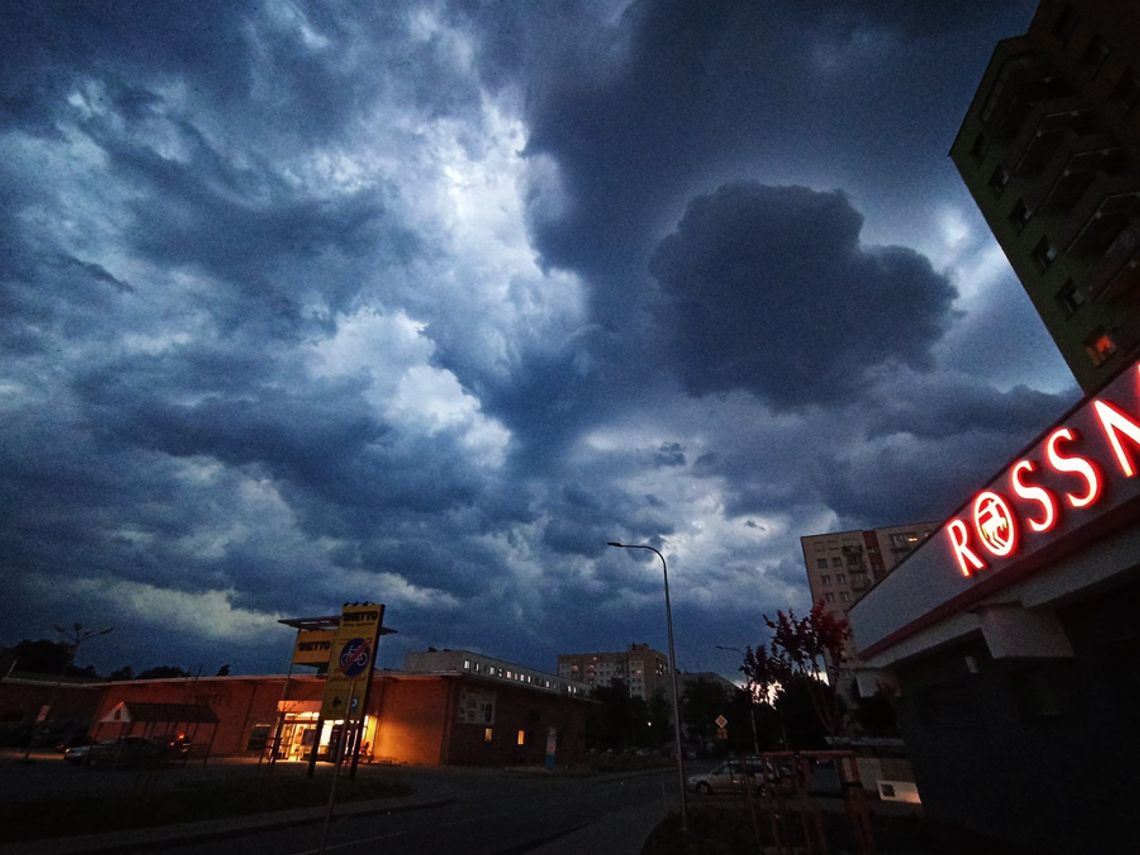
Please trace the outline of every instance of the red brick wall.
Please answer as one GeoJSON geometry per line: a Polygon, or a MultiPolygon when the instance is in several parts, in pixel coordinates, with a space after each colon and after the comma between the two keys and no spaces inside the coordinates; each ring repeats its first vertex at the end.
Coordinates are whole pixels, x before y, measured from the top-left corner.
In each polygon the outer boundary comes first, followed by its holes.
{"type": "Polygon", "coordinates": [[[371,713],[378,714],[379,722],[373,754],[377,759],[420,764],[438,764],[442,762],[441,751],[445,715],[448,704],[450,681],[439,677],[422,680],[404,680],[382,679],[374,683],[369,705],[371,713]]]}

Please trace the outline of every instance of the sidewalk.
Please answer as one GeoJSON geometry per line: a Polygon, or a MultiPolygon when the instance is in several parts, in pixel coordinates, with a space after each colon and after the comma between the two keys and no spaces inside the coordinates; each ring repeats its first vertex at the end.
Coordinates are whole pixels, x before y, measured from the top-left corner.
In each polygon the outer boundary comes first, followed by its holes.
{"type": "MultiPolygon", "coordinates": [[[[0,855],[78,855],[82,853],[110,853],[161,850],[165,844],[199,842],[243,833],[287,826],[323,822],[327,811],[326,805],[219,819],[62,838],[28,841],[0,846],[0,855]]],[[[402,798],[350,803],[336,806],[335,816],[339,818],[371,814],[391,813],[440,807],[455,800],[450,798],[431,800],[418,795],[402,798]]]]}
{"type": "Polygon", "coordinates": [[[584,853],[604,853],[608,855],[639,855],[648,837],[665,816],[664,806],[659,803],[649,803],[625,808],[607,814],[599,820],[530,851],[535,855],[580,855],[584,853]]]}

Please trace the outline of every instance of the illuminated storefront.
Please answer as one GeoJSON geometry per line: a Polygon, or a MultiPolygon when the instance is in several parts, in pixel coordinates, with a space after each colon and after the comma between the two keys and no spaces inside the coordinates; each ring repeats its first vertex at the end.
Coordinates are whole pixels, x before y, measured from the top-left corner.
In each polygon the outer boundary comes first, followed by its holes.
{"type": "Polygon", "coordinates": [[[1073,408],[981,486],[934,534],[852,608],[850,614],[856,645],[864,661],[899,692],[900,724],[909,747],[924,805],[931,816],[998,839],[1048,852],[1118,852],[1126,821],[1140,783],[1140,729],[1136,717],[1140,696],[1140,362],[1073,408]]]}

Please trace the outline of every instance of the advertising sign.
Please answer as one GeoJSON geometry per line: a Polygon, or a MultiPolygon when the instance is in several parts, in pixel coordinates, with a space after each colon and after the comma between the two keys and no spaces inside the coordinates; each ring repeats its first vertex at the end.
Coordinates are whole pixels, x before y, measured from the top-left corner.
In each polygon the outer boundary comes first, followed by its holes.
{"type": "Polygon", "coordinates": [[[335,633],[327,630],[299,630],[295,644],[292,661],[294,665],[303,665],[324,666],[328,665],[332,654],[332,649],[335,638],[335,633]]]}
{"type": "Polygon", "coordinates": [[[363,701],[374,664],[384,610],[382,603],[346,604],[342,612],[340,623],[331,644],[331,654],[320,716],[323,720],[363,720],[363,701]]]}

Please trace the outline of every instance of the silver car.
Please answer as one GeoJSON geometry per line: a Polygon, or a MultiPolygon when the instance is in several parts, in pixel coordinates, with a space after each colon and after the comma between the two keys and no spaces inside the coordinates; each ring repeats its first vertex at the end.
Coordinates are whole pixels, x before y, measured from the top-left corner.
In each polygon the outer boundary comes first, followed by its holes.
{"type": "Polygon", "coordinates": [[[730,792],[746,784],[748,775],[752,776],[753,785],[761,784],[759,770],[744,766],[738,761],[725,761],[708,773],[690,775],[687,779],[687,787],[695,792],[705,794],[717,792],[730,792]]]}

